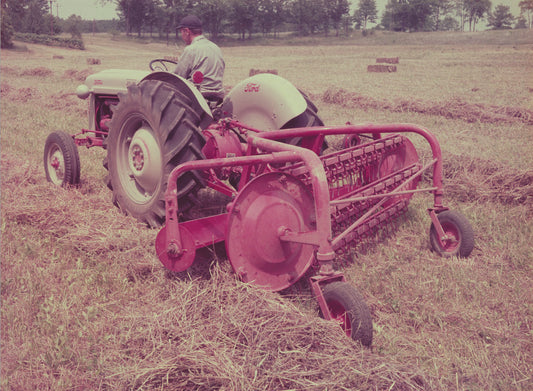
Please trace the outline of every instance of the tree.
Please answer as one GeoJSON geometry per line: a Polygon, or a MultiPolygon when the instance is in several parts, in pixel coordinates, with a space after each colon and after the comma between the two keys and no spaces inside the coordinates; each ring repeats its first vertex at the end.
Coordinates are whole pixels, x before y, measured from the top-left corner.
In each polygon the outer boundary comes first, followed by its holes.
{"type": "Polygon", "coordinates": [[[196,8],[198,15],[202,21],[203,27],[204,30],[209,32],[213,39],[217,39],[222,31],[223,23],[229,12],[230,6],[228,0],[203,0],[198,2],[197,8],[196,8]]]}
{"type": "Polygon", "coordinates": [[[8,14],[7,0],[1,0],[1,12],[0,10],[1,28],[0,34],[1,42],[1,48],[11,48],[13,45],[12,38],[14,34],[14,30],[11,24],[9,13],[8,14]]]}
{"type": "Polygon", "coordinates": [[[489,13],[492,5],[490,0],[464,0],[464,5],[469,23],[469,31],[475,31],[476,25],[485,15],[489,13]]]}
{"type": "Polygon", "coordinates": [[[521,10],[521,16],[526,16],[527,20],[527,25],[530,30],[532,28],[533,18],[533,0],[523,0],[519,2],[519,6],[521,10]]]}
{"type": "Polygon", "coordinates": [[[323,6],[325,11],[324,30],[325,34],[327,35],[330,22],[336,31],[336,36],[339,36],[340,25],[343,16],[349,14],[349,5],[348,0],[324,0],[324,4],[323,6]]]}
{"type": "Polygon", "coordinates": [[[82,36],[81,33],[80,27],[82,23],[82,20],[80,16],[74,15],[72,15],[66,20],[65,25],[65,30],[66,32],[71,34],[72,38],[76,38],[81,39],[82,36]]]}
{"type": "Polygon", "coordinates": [[[321,24],[323,26],[323,17],[324,19],[322,4],[323,6],[322,0],[289,0],[287,6],[289,21],[296,24],[297,30],[299,35],[307,35],[316,32],[321,24]]]}
{"type": "Polygon", "coordinates": [[[27,5],[24,21],[24,30],[29,33],[42,34],[50,32],[50,25],[47,24],[44,16],[47,15],[49,9],[47,0],[28,0],[27,5]]]}
{"type": "Polygon", "coordinates": [[[494,29],[511,29],[515,18],[510,11],[510,7],[500,4],[495,8],[494,12],[490,13],[488,19],[488,27],[492,27],[494,29]]]}
{"type": "Polygon", "coordinates": [[[263,34],[266,35],[272,32],[276,33],[283,22],[284,18],[284,10],[285,0],[259,0],[258,5],[258,18],[257,20],[263,34]]]}
{"type": "Polygon", "coordinates": [[[432,28],[430,16],[434,14],[433,13],[435,2],[438,0],[389,0],[382,18],[382,25],[386,28],[396,31],[410,31],[431,30],[432,28]]]}
{"type": "Polygon", "coordinates": [[[433,12],[432,16],[433,20],[434,28],[436,31],[449,29],[450,15],[455,5],[453,0],[435,0],[433,3],[433,12]],[[448,24],[446,28],[441,26],[441,19],[446,19],[447,17],[448,24]]]}
{"type": "Polygon", "coordinates": [[[257,16],[258,4],[258,0],[231,0],[230,7],[230,15],[231,23],[235,31],[240,35],[242,39],[245,39],[246,32],[248,32],[248,36],[250,39],[253,32],[254,22],[257,16]]]}
{"type": "Polygon", "coordinates": [[[377,19],[377,10],[375,0],[360,0],[358,8],[355,9],[354,14],[354,19],[357,28],[361,28],[366,31],[368,22],[375,23],[377,19]]]}

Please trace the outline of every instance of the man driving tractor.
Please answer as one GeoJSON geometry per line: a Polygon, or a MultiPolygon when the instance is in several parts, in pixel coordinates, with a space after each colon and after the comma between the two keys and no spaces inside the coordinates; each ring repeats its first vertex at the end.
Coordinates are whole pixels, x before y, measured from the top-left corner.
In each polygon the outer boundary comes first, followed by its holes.
{"type": "Polygon", "coordinates": [[[217,45],[206,38],[203,34],[201,21],[196,15],[188,15],[181,20],[177,28],[179,30],[182,39],[187,45],[174,71],[178,75],[196,84],[202,94],[207,100],[216,101],[221,101],[224,96],[222,84],[225,66],[225,63],[220,49],[217,45]]]}

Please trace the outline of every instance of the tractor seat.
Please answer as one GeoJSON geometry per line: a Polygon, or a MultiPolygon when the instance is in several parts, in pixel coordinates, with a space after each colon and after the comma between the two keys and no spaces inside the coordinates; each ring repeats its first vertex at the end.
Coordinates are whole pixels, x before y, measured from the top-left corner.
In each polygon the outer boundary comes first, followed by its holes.
{"type": "Polygon", "coordinates": [[[203,96],[209,104],[210,108],[212,106],[217,106],[221,104],[224,98],[224,93],[222,92],[203,92],[202,94],[203,96]]]}

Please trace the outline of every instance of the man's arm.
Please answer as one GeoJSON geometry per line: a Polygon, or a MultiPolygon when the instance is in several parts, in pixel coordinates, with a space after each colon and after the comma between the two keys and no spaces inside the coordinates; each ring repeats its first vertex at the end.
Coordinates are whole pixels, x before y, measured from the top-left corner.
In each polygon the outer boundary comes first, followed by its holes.
{"type": "Polygon", "coordinates": [[[189,50],[186,48],[180,58],[174,71],[174,73],[186,79],[188,79],[190,75],[193,65],[193,57],[189,50]]]}

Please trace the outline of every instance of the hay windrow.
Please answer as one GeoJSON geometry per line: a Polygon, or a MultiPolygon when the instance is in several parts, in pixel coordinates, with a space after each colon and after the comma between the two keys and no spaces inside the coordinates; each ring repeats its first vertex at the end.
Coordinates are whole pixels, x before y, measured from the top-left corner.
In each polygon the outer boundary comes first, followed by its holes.
{"type": "Polygon", "coordinates": [[[529,125],[533,125],[533,110],[519,107],[511,107],[491,105],[476,103],[469,103],[460,98],[456,98],[441,102],[431,102],[420,100],[397,100],[393,102],[385,100],[380,100],[361,95],[355,92],[350,92],[343,89],[330,88],[323,93],[319,98],[326,103],[338,105],[349,108],[384,110],[403,113],[408,112],[440,116],[449,119],[456,119],[465,121],[471,123],[479,122],[484,123],[512,123],[521,122],[529,125]]]}
{"type": "Polygon", "coordinates": [[[519,170],[489,161],[462,155],[444,155],[443,160],[443,169],[445,180],[445,192],[461,201],[468,202],[476,201],[481,202],[495,201],[507,205],[528,205],[533,206],[533,169],[519,170]]]}
{"type": "Polygon", "coordinates": [[[22,71],[21,76],[31,76],[44,77],[49,76],[53,74],[53,71],[48,68],[44,67],[39,67],[35,68],[29,69],[22,71]]]}
{"type": "Polygon", "coordinates": [[[110,359],[123,361],[136,371],[124,373],[111,373],[108,380],[120,378],[120,386],[130,388],[197,390],[269,390],[284,389],[307,390],[342,389],[431,389],[421,373],[409,366],[387,361],[354,343],[348,341],[335,324],[321,320],[312,313],[304,313],[278,295],[260,290],[235,280],[235,276],[223,265],[215,264],[211,269],[211,279],[192,283],[176,282],[166,303],[156,304],[152,311],[139,316],[124,315],[120,321],[128,331],[130,337],[121,342],[110,359]],[[171,308],[164,306],[170,302],[175,303],[171,308]]]}
{"type": "Polygon", "coordinates": [[[63,77],[82,82],[90,75],[94,73],[94,70],[87,68],[88,69],[81,70],[69,69],[64,72],[63,77]]]}
{"type": "Polygon", "coordinates": [[[94,255],[103,255],[116,250],[132,251],[139,246],[146,246],[156,233],[147,230],[139,230],[139,222],[124,215],[110,205],[109,193],[101,192],[87,195],[86,191],[93,191],[83,186],[79,189],[63,189],[46,182],[43,170],[9,155],[1,154],[2,174],[1,178],[2,194],[2,217],[18,224],[29,225],[49,234],[58,244],[94,255]],[[140,234],[135,234],[138,230],[140,234]]]}

